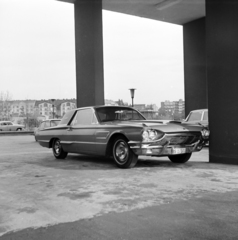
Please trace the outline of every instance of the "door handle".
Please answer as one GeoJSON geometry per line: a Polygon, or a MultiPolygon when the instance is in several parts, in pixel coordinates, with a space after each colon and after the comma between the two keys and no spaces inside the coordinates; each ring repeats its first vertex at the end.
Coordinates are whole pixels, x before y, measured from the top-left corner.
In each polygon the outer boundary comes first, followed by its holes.
{"type": "Polygon", "coordinates": [[[68,130],[66,131],[72,131],[72,128],[70,127],[66,129],[68,130]]]}

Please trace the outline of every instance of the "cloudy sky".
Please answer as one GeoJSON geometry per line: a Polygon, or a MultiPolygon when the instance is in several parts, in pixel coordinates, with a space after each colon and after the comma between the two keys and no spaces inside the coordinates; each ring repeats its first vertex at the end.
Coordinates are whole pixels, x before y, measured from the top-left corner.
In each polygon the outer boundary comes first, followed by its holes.
{"type": "MultiPolygon", "coordinates": [[[[74,14],[73,5],[55,0],[0,0],[0,92],[9,92],[14,100],[64,98],[75,98],[76,94],[74,24],[74,14]]],[[[183,49],[182,27],[177,25],[107,11],[103,11],[104,70],[105,90],[105,98],[115,100],[122,99],[126,102],[131,102],[129,88],[136,88],[134,103],[156,104],[160,107],[160,102],[166,100],[174,101],[184,97],[183,49]]]]}

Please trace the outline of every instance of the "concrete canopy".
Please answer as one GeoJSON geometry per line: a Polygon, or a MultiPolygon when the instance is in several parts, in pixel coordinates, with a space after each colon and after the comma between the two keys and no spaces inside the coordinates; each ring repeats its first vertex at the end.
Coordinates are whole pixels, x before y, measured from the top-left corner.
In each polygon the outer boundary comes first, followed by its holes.
{"type": "MultiPolygon", "coordinates": [[[[165,22],[182,25],[205,16],[205,0],[102,0],[103,9],[116,12],[137,16],[165,22]]],[[[77,0],[57,0],[65,2],[72,3],[78,2],[77,0]]]]}

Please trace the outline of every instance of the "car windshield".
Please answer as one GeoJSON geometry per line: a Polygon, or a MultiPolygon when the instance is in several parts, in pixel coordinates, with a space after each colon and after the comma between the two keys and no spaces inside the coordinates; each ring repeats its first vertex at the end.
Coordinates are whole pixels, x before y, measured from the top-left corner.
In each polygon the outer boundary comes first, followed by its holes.
{"type": "Polygon", "coordinates": [[[202,113],[202,111],[197,111],[195,112],[191,112],[187,120],[188,121],[201,121],[202,113]]]}
{"type": "Polygon", "coordinates": [[[208,111],[204,111],[203,120],[208,121],[208,111]]]}
{"type": "Polygon", "coordinates": [[[135,110],[130,108],[121,107],[104,107],[100,108],[96,108],[95,110],[99,119],[100,122],[115,121],[120,121],[137,120],[145,120],[145,119],[139,112],[135,110]]]}
{"type": "Polygon", "coordinates": [[[58,125],[65,125],[66,124],[67,125],[71,119],[73,115],[75,112],[75,110],[70,111],[66,112],[62,119],[59,123],[58,125]]]}
{"type": "Polygon", "coordinates": [[[51,126],[57,126],[59,124],[60,120],[51,120],[51,126]]]}

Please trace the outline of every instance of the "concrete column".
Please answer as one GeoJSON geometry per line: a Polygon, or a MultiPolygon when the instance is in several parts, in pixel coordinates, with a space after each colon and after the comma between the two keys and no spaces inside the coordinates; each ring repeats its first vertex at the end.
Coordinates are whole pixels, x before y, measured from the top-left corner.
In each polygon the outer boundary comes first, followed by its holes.
{"type": "Polygon", "coordinates": [[[77,102],[77,107],[81,107],[95,105],[104,105],[104,85],[103,62],[103,47],[102,24],[102,0],[92,0],[88,1],[84,0],[77,0],[74,5],[75,11],[75,33],[76,55],[76,74],[77,102]]]}
{"type": "Polygon", "coordinates": [[[184,66],[185,88],[185,115],[187,116],[191,110],[207,108],[208,107],[207,98],[207,92],[206,69],[206,56],[205,51],[206,47],[205,40],[205,17],[200,19],[196,20],[186,24],[183,26],[184,48],[184,66]]]}
{"type": "Polygon", "coordinates": [[[237,0],[206,0],[206,12],[207,60],[208,97],[209,109],[209,123],[211,132],[210,145],[210,162],[225,163],[238,164],[238,24],[238,4],[237,0]]]}

